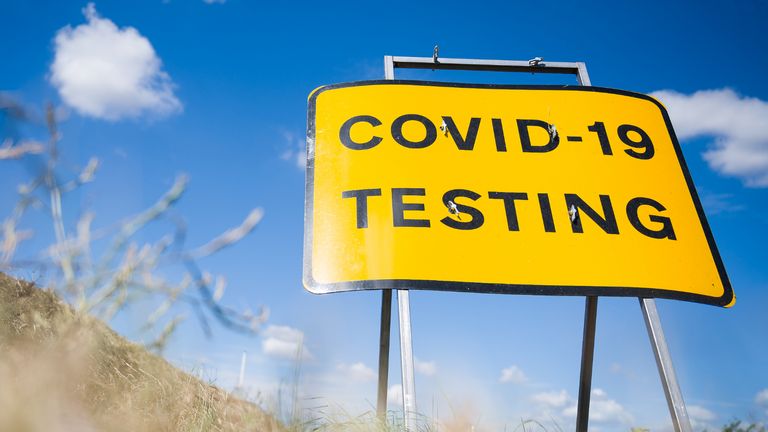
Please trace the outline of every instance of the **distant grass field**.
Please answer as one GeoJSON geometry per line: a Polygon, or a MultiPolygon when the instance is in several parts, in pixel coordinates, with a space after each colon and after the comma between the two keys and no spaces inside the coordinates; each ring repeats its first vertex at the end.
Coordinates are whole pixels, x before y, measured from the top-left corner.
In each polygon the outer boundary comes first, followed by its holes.
{"type": "Polygon", "coordinates": [[[78,316],[52,293],[36,288],[33,284],[17,280],[0,273],[0,431],[283,431],[288,429],[256,405],[239,399],[174,367],[161,358],[122,338],[101,322],[86,316],[78,316]]]}

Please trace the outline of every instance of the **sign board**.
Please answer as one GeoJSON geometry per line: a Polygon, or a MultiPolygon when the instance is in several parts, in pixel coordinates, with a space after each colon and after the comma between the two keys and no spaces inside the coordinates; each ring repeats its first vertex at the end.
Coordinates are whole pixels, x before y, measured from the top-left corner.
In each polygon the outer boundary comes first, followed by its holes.
{"type": "Polygon", "coordinates": [[[304,286],[313,293],[369,289],[420,289],[519,294],[655,297],[731,306],[735,298],[667,114],[661,103],[646,95],[595,87],[531,86],[497,86],[400,81],[370,81],[324,86],[310,94],[308,113],[304,286]]]}

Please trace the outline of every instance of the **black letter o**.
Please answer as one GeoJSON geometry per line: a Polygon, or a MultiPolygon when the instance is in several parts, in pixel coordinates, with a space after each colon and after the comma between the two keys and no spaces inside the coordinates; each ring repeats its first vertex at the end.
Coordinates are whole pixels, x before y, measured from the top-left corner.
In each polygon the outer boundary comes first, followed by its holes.
{"type": "Polygon", "coordinates": [[[418,114],[406,114],[399,117],[392,123],[391,130],[392,136],[396,142],[405,147],[414,149],[425,148],[432,144],[436,140],[437,134],[435,125],[427,118],[418,114]],[[403,136],[402,129],[405,122],[409,121],[416,121],[422,124],[427,132],[425,138],[421,141],[414,142],[409,140],[403,136]]]}

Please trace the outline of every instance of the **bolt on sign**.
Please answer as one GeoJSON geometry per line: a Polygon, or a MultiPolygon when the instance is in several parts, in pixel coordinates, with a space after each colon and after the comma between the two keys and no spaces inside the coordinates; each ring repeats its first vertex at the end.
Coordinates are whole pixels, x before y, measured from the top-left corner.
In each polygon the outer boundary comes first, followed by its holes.
{"type": "Polygon", "coordinates": [[[304,286],[313,293],[371,289],[419,289],[518,294],[655,297],[730,306],[736,301],[667,113],[661,104],[647,95],[597,87],[499,86],[397,81],[371,81],[323,86],[309,96],[304,264],[304,286]]]}

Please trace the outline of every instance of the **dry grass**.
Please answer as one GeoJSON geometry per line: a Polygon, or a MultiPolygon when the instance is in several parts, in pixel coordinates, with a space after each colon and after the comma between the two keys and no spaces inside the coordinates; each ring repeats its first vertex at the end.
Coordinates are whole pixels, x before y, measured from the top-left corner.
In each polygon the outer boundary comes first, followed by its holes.
{"type": "MultiPolygon", "coordinates": [[[[0,273],[0,431],[170,431],[403,432],[401,412],[390,412],[386,421],[380,421],[372,411],[358,416],[326,407],[297,414],[296,406],[282,423],[276,420],[278,409],[269,414],[256,405],[238,398],[179,370],[143,347],[129,342],[110,329],[101,321],[77,312],[58,298],[53,292],[39,289],[34,284],[18,280],[0,273]]],[[[419,417],[415,432],[483,432],[482,428],[473,428],[470,413],[460,412],[438,425],[428,418],[419,417]]]]}
{"type": "Polygon", "coordinates": [[[98,430],[121,431],[246,431],[281,431],[285,429],[272,417],[253,404],[240,400],[221,390],[177,369],[161,358],[119,336],[100,321],[75,313],[52,293],[38,289],[33,284],[17,280],[0,273],[0,431],[81,431],[98,430]]]}

